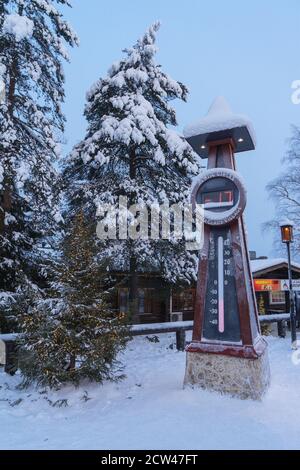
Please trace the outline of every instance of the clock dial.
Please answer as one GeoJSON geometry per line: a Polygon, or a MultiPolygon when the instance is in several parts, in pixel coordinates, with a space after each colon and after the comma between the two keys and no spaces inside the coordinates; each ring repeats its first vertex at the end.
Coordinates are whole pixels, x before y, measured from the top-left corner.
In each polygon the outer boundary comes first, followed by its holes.
{"type": "Polygon", "coordinates": [[[238,199],[238,190],[235,184],[230,180],[226,178],[217,177],[209,180],[204,183],[201,188],[197,196],[197,203],[202,204],[205,210],[209,210],[215,212],[222,212],[230,209],[237,203],[238,199]]]}
{"type": "Polygon", "coordinates": [[[203,201],[204,209],[211,209],[209,210],[220,209],[229,208],[233,206],[234,204],[233,195],[233,191],[231,190],[226,190],[228,191],[222,190],[224,191],[216,191],[205,193],[203,193],[202,197],[203,201]]]}
{"type": "Polygon", "coordinates": [[[207,225],[214,226],[223,226],[227,225],[238,218],[242,213],[246,204],[246,193],[242,182],[238,175],[231,170],[223,168],[216,168],[207,171],[198,182],[195,186],[193,191],[192,198],[193,204],[200,204],[204,210],[204,221],[207,225]]]}

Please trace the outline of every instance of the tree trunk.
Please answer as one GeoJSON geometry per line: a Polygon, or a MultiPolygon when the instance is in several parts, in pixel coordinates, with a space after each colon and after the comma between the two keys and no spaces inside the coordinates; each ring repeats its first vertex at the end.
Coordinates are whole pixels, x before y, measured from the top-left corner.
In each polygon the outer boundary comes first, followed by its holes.
{"type": "Polygon", "coordinates": [[[17,71],[17,61],[15,57],[12,62],[11,69],[9,85],[8,90],[8,96],[7,100],[8,106],[8,111],[11,118],[13,117],[13,115],[15,100],[16,79],[17,71]]]}
{"type": "MultiPolygon", "coordinates": [[[[5,213],[11,210],[12,204],[12,187],[10,179],[6,176],[4,182],[4,187],[0,203],[1,204],[0,211],[0,234],[4,234],[5,224],[5,213]]],[[[16,56],[12,62],[11,66],[7,100],[8,108],[8,112],[11,119],[13,119],[13,115],[15,102],[16,76],[17,76],[17,61],[16,56]]]]}
{"type": "Polygon", "coordinates": [[[138,300],[138,285],[137,266],[136,259],[133,255],[130,258],[130,265],[129,292],[129,310],[132,323],[136,324],[139,323],[138,300]]]}
{"type": "Polygon", "coordinates": [[[69,365],[67,369],[67,371],[74,371],[76,366],[76,359],[75,355],[70,355],[70,361],[69,365]]]}
{"type": "Polygon", "coordinates": [[[7,178],[4,181],[4,189],[2,195],[1,205],[0,210],[0,234],[4,234],[5,224],[5,216],[6,212],[11,210],[12,204],[11,189],[11,185],[7,178]]]}
{"type": "MultiPolygon", "coordinates": [[[[138,283],[137,264],[137,260],[133,252],[133,248],[131,248],[130,251],[129,284],[129,305],[131,321],[134,323],[139,323],[138,300],[138,283]]],[[[137,165],[135,149],[133,148],[130,152],[130,178],[134,181],[136,178],[136,173],[137,165]]],[[[129,196],[129,204],[132,205],[136,202],[133,194],[129,196]]],[[[130,246],[132,247],[132,243],[130,246]]]]}

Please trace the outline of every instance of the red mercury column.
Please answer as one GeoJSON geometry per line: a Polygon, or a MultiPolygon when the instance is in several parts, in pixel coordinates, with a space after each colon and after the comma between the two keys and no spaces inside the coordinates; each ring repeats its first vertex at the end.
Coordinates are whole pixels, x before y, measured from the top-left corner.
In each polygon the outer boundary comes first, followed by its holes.
{"type": "Polygon", "coordinates": [[[260,399],[269,385],[270,375],[266,342],[261,336],[249,258],[243,214],[246,204],[246,192],[244,184],[236,170],[235,153],[255,149],[255,140],[252,125],[245,116],[233,114],[223,98],[216,98],[206,117],[185,129],[184,133],[187,140],[196,152],[203,158],[208,158],[207,170],[200,177],[193,191],[192,198],[193,204],[201,204],[204,209],[204,240],[199,259],[199,267],[194,317],[193,340],[187,348],[187,361],[185,379],[185,384],[215,390],[244,398],[260,399]]]}

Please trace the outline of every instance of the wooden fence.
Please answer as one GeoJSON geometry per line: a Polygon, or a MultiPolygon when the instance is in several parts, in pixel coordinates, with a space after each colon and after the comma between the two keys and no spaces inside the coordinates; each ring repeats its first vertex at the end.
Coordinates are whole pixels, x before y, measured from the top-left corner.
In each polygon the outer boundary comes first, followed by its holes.
{"type": "MultiPolygon", "coordinates": [[[[133,325],[131,328],[131,332],[132,336],[142,336],[166,333],[176,333],[176,347],[178,351],[184,351],[186,346],[186,331],[191,331],[193,328],[193,321],[181,321],[179,322],[171,322],[133,325]]],[[[4,351],[5,360],[4,363],[4,371],[12,375],[16,372],[18,365],[18,357],[16,345],[16,341],[18,336],[17,334],[0,335],[0,342],[4,351]]],[[[286,337],[286,323],[289,322],[290,315],[286,313],[282,314],[271,314],[263,316],[259,316],[259,320],[261,324],[268,324],[277,323],[278,335],[280,337],[286,337]]]]}

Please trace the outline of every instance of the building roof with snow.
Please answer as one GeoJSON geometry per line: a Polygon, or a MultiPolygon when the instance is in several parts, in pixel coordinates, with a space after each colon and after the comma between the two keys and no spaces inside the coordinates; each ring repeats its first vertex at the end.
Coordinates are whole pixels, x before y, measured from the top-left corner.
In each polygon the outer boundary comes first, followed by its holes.
{"type": "MultiPolygon", "coordinates": [[[[287,269],[288,265],[287,260],[284,258],[267,259],[256,259],[250,261],[252,273],[254,277],[281,269],[287,269]]],[[[293,262],[292,265],[292,270],[300,273],[300,264],[293,262]]]]}
{"type": "Polygon", "coordinates": [[[256,144],[256,139],[254,130],[251,122],[247,116],[233,113],[225,98],[221,97],[217,97],[213,102],[206,116],[203,118],[185,127],[183,132],[186,139],[198,154],[206,159],[208,148],[207,143],[209,142],[231,138],[235,144],[235,152],[240,152],[254,149],[256,144]]]}

